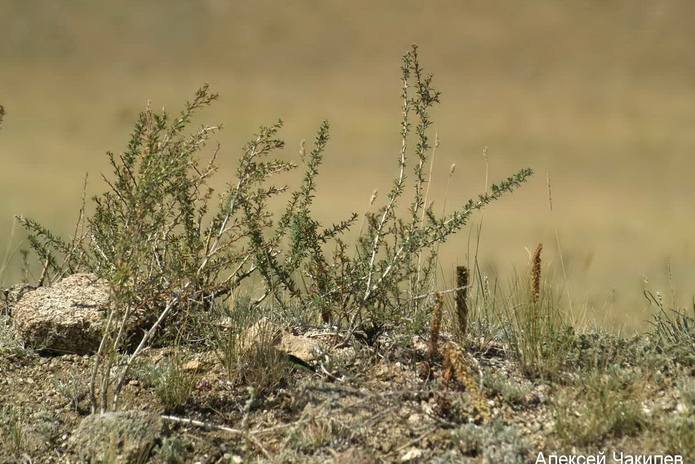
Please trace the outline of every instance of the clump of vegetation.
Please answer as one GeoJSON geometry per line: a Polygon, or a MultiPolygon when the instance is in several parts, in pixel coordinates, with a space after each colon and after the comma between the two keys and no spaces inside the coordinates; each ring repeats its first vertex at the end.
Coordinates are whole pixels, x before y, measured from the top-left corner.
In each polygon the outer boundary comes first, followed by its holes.
{"type": "Polygon", "coordinates": [[[690,314],[687,309],[672,309],[666,307],[661,293],[645,290],[645,295],[651,304],[656,307],[657,311],[651,322],[652,326],[651,337],[657,345],[659,350],[668,354],[676,363],[695,368],[695,352],[693,348],[695,344],[695,302],[690,310],[690,314]]]}
{"type": "Polygon", "coordinates": [[[259,272],[265,281],[267,289],[283,309],[295,304],[336,325],[346,327],[352,332],[360,330],[372,340],[389,327],[414,331],[425,327],[416,327],[416,322],[429,319],[418,316],[430,309],[438,246],[463,227],[473,213],[517,187],[531,175],[531,169],[523,169],[452,213],[438,218],[431,206],[425,204],[429,184],[426,173],[431,143],[428,129],[432,123],[428,112],[439,99],[440,94],[432,85],[432,76],[426,74],[420,65],[416,46],[402,58],[402,93],[401,148],[398,160],[398,173],[386,198],[386,203],[375,213],[367,213],[365,229],[354,248],[347,245],[340,236],[353,225],[357,215],[327,229],[311,216],[310,209],[316,189],[316,179],[328,138],[328,124],[324,123],[319,130],[314,148],[309,155],[302,185],[294,192],[272,235],[266,236],[261,228],[256,228],[251,237],[259,272]],[[407,191],[408,169],[412,170],[411,200],[406,215],[398,213],[407,191]],[[415,144],[412,155],[410,147],[414,136],[415,144]]]}
{"type": "Polygon", "coordinates": [[[183,464],[186,462],[187,452],[193,447],[190,439],[186,438],[172,437],[167,437],[162,440],[161,446],[157,454],[160,460],[167,464],[183,464]]]}
{"type": "Polygon", "coordinates": [[[26,448],[26,417],[24,409],[20,407],[3,407],[0,411],[0,441],[6,449],[13,453],[21,453],[26,448]]]}
{"type": "Polygon", "coordinates": [[[597,370],[586,374],[582,381],[582,385],[577,386],[576,396],[568,393],[556,398],[553,404],[556,435],[561,442],[569,446],[584,446],[595,445],[608,438],[634,435],[643,429],[647,423],[647,418],[641,404],[644,394],[644,382],[643,373],[637,369],[627,369],[611,368],[605,371],[597,370]]]}
{"type": "Polygon", "coordinates": [[[503,372],[498,372],[488,369],[483,372],[483,383],[486,389],[493,393],[500,395],[507,404],[519,404],[523,403],[533,390],[533,385],[528,381],[520,381],[511,377],[503,372]]]}
{"type": "Polygon", "coordinates": [[[248,295],[239,295],[234,299],[232,308],[222,307],[220,313],[221,327],[214,327],[214,345],[221,364],[225,371],[228,380],[235,385],[252,385],[256,393],[264,394],[286,383],[291,373],[291,367],[285,354],[280,351],[274,346],[279,335],[277,327],[269,319],[261,317],[248,295]]]}
{"type": "Polygon", "coordinates": [[[538,245],[531,261],[531,270],[528,288],[519,287],[521,280],[514,282],[510,297],[504,305],[507,323],[503,325],[504,338],[509,342],[514,357],[518,362],[523,372],[529,375],[547,379],[561,375],[567,366],[574,342],[574,330],[567,322],[559,301],[554,297],[550,288],[542,283],[541,276],[541,254],[542,246],[538,245]]]}
{"type": "Polygon", "coordinates": [[[401,148],[397,161],[398,173],[380,211],[367,215],[366,228],[355,245],[350,247],[341,237],[355,222],[357,214],[327,228],[311,216],[311,208],[317,186],[317,177],[329,137],[329,122],[322,123],[310,154],[301,153],[305,174],[298,188],[292,192],[284,212],[275,220],[267,202],[288,189],[268,183],[271,177],[298,167],[294,163],[269,157],[285,143],[276,137],[283,122],[261,128],[256,138],[247,144],[239,160],[236,176],[212,207],[214,192],[207,182],[216,171],[217,147],[206,164],[196,156],[220,127],[204,126],[192,135],[183,134],[195,113],[218,98],[205,85],[177,118],[153,111],[150,105],[140,116],[124,154],[108,154],[114,177],[105,178],[109,190],[93,198],[95,213],[85,220],[83,207],[71,241],[63,239],[29,218],[19,218],[29,233],[30,244],[53,279],[79,271],[93,272],[111,282],[113,302],[93,373],[92,407],[104,409],[114,407],[133,359],[160,334],[178,341],[189,339],[194,320],[252,276],[259,275],[264,285],[255,305],[267,301],[271,313],[296,308],[347,330],[348,336],[360,331],[371,342],[388,328],[396,326],[408,332],[422,330],[420,315],[430,307],[438,245],[460,230],[473,213],[520,186],[532,173],[525,168],[450,214],[438,217],[426,202],[429,185],[425,169],[430,160],[429,111],[441,96],[420,64],[416,46],[402,57],[402,93],[401,148]],[[117,352],[129,346],[132,354],[115,381],[110,376],[117,352]],[[412,173],[411,197],[406,215],[399,212],[406,194],[409,169],[412,173]]]}
{"type": "Polygon", "coordinates": [[[695,383],[692,379],[682,383],[679,387],[681,404],[677,409],[676,413],[664,419],[657,430],[665,439],[667,448],[670,453],[686,456],[691,456],[695,455],[695,383]]]}
{"type": "Polygon", "coordinates": [[[80,408],[80,402],[89,396],[89,382],[87,376],[83,375],[76,366],[71,366],[71,368],[56,375],[53,380],[53,384],[57,392],[70,402],[73,408],[77,412],[80,408]]]}
{"type": "Polygon", "coordinates": [[[194,372],[186,372],[184,368],[185,364],[188,360],[184,353],[178,350],[155,365],[150,367],[144,376],[146,381],[153,386],[156,393],[167,412],[174,412],[180,410],[186,403],[190,397],[197,381],[197,377],[194,372]]]}
{"type": "MultiPolygon", "coordinates": [[[[459,462],[462,455],[473,462],[525,463],[544,426],[551,422],[553,431],[540,448],[595,449],[630,437],[654,435],[660,449],[686,456],[695,453],[694,427],[695,395],[692,382],[676,383],[692,375],[695,322],[686,310],[666,310],[659,294],[646,294],[658,309],[650,336],[625,338],[602,332],[576,333],[561,310],[561,303],[542,276],[541,244],[536,248],[527,277],[517,278],[506,292],[484,275],[476,261],[457,268],[455,289],[437,289],[435,274],[439,246],[464,227],[472,214],[524,183],[532,172],[525,168],[447,215],[437,216],[428,200],[432,157],[439,142],[430,140],[430,112],[441,96],[420,65],[416,46],[403,56],[401,142],[394,182],[377,212],[366,213],[355,244],[344,239],[358,219],[356,214],[327,227],[312,216],[312,205],[318,189],[318,175],[329,140],[329,123],[320,124],[312,149],[301,148],[299,163],[272,157],[285,146],[278,136],[282,122],[261,129],[243,150],[227,189],[217,193],[209,186],[221,147],[215,147],[205,162],[198,157],[220,126],[204,126],[190,135],[184,133],[198,111],[218,98],[205,85],[177,117],[147,107],[138,120],[125,153],[108,154],[112,170],[105,193],[93,197],[94,215],[86,218],[84,204],[71,239],[61,238],[31,219],[20,218],[43,268],[39,284],[50,283],[72,272],[92,272],[108,280],[112,296],[103,338],[89,377],[73,368],[55,376],[51,390],[62,395],[79,415],[88,397],[93,412],[120,408],[125,388],[157,397],[168,413],[184,413],[196,402],[198,419],[168,415],[162,417],[175,424],[208,429],[235,437],[220,447],[219,434],[212,438],[216,458],[233,461],[252,460],[260,453],[268,460],[325,459],[325,447],[347,462],[361,460],[350,449],[373,444],[389,459],[459,462]],[[317,376],[293,384],[292,357],[277,347],[289,319],[301,333],[309,325],[322,327],[310,335],[321,342],[320,356],[312,361],[317,376]],[[184,367],[188,350],[204,350],[218,359],[226,381],[202,379],[184,367]],[[158,364],[136,363],[139,355],[155,345],[169,345],[170,356],[158,364]],[[276,184],[278,175],[300,168],[304,174],[296,189],[276,184]],[[269,205],[280,195],[287,195],[286,207],[277,215],[269,205]],[[670,400],[650,409],[655,386],[670,400]],[[446,313],[445,295],[454,296],[453,313],[446,313]],[[243,386],[248,393],[242,402],[238,389],[243,386]],[[406,370],[419,365],[420,377],[406,370]],[[142,382],[126,382],[134,373],[142,382]]],[[[21,407],[0,407],[0,444],[17,456],[32,442],[32,427],[21,407]]],[[[160,439],[157,459],[169,463],[189,462],[199,450],[198,435],[160,439]]],[[[11,304],[8,293],[0,319],[0,356],[24,352],[7,324],[11,304]]],[[[115,461],[119,452],[115,432],[103,461],[115,461]]],[[[148,446],[137,458],[145,462],[151,451],[148,446]]],[[[45,425],[49,439],[62,439],[45,425]]]]}

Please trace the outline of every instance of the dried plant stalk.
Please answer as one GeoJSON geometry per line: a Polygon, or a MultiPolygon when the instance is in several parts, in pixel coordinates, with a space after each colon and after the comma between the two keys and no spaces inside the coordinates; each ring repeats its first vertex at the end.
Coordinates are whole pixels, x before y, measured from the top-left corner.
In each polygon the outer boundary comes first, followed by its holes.
{"type": "Polygon", "coordinates": [[[441,328],[442,311],[443,303],[443,297],[439,291],[436,291],[434,295],[434,302],[430,332],[429,357],[431,363],[438,354],[438,341],[441,328]]]}
{"type": "Polygon", "coordinates": [[[443,384],[446,386],[454,375],[472,396],[475,406],[484,422],[488,423],[491,416],[489,407],[486,399],[469,365],[466,354],[461,347],[453,343],[448,343],[446,349],[444,363],[445,368],[443,376],[443,384]]]}
{"type": "Polygon", "coordinates": [[[468,315],[468,311],[467,300],[469,284],[469,270],[464,266],[457,266],[456,271],[456,284],[457,288],[456,293],[456,314],[459,334],[462,340],[464,339],[467,333],[468,315]]]}
{"type": "Polygon", "coordinates": [[[542,262],[541,257],[542,247],[542,243],[539,243],[535,250],[532,260],[531,275],[531,292],[532,302],[534,305],[538,305],[540,299],[541,275],[541,266],[542,262]]]}

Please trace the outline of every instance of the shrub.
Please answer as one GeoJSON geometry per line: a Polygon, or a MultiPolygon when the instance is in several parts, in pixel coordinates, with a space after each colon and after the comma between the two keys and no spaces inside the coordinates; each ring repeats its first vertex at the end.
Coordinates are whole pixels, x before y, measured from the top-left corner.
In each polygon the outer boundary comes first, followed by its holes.
{"type": "Polygon", "coordinates": [[[113,300],[92,377],[92,404],[101,403],[101,409],[113,406],[106,396],[111,390],[114,405],[133,359],[157,336],[168,335],[170,340],[184,340],[196,315],[211,308],[217,299],[227,296],[251,275],[260,275],[264,286],[256,305],[269,299],[269,310],[296,308],[348,329],[348,337],[360,329],[371,340],[389,327],[398,326],[407,332],[422,329],[427,318],[421,316],[431,304],[438,246],[463,227],[472,214],[522,184],[532,173],[525,168],[451,213],[438,217],[426,202],[430,182],[425,173],[431,147],[429,111],[441,96],[419,63],[416,45],[403,58],[401,140],[397,175],[381,209],[366,216],[366,227],[355,246],[349,247],[340,237],[356,222],[357,214],[326,229],[310,214],[316,190],[316,179],[329,138],[329,122],[321,123],[312,151],[302,157],[305,174],[298,188],[291,192],[286,208],[275,222],[267,201],[288,189],[268,184],[271,177],[298,167],[294,163],[270,158],[271,153],[285,146],[276,136],[283,122],[264,128],[246,146],[238,162],[236,177],[220,196],[216,210],[210,206],[215,193],[207,182],[217,170],[215,162],[219,145],[205,164],[196,157],[219,127],[206,125],[189,137],[183,132],[196,112],[218,98],[204,85],[176,119],[164,111],[157,113],[148,105],[137,121],[125,153],[108,155],[114,176],[105,179],[109,190],[93,198],[94,214],[85,220],[83,204],[72,240],[66,241],[31,219],[19,218],[29,233],[29,241],[52,279],[79,271],[94,272],[110,282],[113,300]],[[132,354],[110,390],[110,374],[119,350],[128,345],[132,354]],[[399,213],[408,186],[412,193],[407,213],[399,213]],[[96,400],[97,378],[101,378],[101,401],[96,400]],[[412,169],[412,185],[408,185],[408,171],[412,169]]]}
{"type": "Polygon", "coordinates": [[[432,85],[433,76],[426,74],[419,62],[417,46],[403,56],[402,73],[402,117],[400,126],[401,148],[398,158],[398,173],[382,207],[377,212],[366,214],[366,227],[354,247],[350,247],[339,237],[353,225],[356,218],[354,214],[344,222],[325,228],[311,216],[310,210],[316,186],[315,180],[328,138],[328,125],[325,121],[319,131],[308,161],[302,185],[294,192],[272,235],[266,236],[261,228],[256,228],[251,238],[258,268],[275,300],[284,308],[297,304],[337,325],[347,326],[351,332],[362,329],[372,340],[386,328],[396,326],[402,329],[421,329],[427,318],[419,315],[430,308],[438,246],[462,228],[473,213],[517,187],[531,175],[531,169],[523,169],[452,213],[438,217],[431,206],[426,204],[429,182],[425,173],[431,147],[429,128],[432,123],[429,112],[441,95],[432,85]],[[407,213],[401,215],[399,211],[408,187],[412,193],[407,213]],[[412,186],[407,183],[408,170],[412,170],[412,186]]]}

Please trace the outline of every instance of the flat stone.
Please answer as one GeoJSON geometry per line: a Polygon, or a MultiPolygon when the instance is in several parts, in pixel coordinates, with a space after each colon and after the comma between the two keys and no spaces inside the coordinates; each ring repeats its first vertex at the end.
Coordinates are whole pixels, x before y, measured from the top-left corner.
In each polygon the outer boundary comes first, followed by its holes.
{"type": "Polygon", "coordinates": [[[96,352],[101,340],[110,298],[109,287],[105,280],[98,279],[94,274],[74,274],[48,287],[41,287],[24,293],[14,306],[12,313],[13,327],[28,346],[35,349],[61,353],[90,354],[96,352]]]}

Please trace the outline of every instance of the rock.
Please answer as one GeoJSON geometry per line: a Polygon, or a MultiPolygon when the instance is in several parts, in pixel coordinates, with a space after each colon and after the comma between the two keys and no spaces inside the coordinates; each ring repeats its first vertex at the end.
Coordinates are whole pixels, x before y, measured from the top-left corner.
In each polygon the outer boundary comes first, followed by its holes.
{"type": "Polygon", "coordinates": [[[239,337],[243,347],[247,348],[258,342],[271,344],[279,350],[288,355],[293,356],[305,362],[311,361],[314,357],[319,345],[314,339],[304,336],[299,336],[288,333],[282,329],[283,328],[264,317],[242,333],[239,337]]]}
{"type": "Polygon", "coordinates": [[[39,350],[62,353],[91,354],[97,351],[101,338],[109,302],[109,287],[106,281],[97,279],[93,274],[74,274],[48,287],[43,287],[27,292],[19,298],[12,311],[14,328],[29,347],[39,350]]]}
{"type": "Polygon", "coordinates": [[[283,333],[279,342],[276,346],[277,348],[306,362],[308,362],[315,358],[319,346],[315,339],[303,336],[298,336],[287,333],[283,333]]]}
{"type": "Polygon", "coordinates": [[[209,371],[212,368],[219,363],[219,355],[214,351],[208,351],[206,352],[198,353],[194,354],[192,359],[182,365],[182,369],[189,372],[198,373],[209,371]]]}
{"type": "Polygon", "coordinates": [[[424,452],[420,449],[411,447],[406,453],[401,456],[400,461],[403,462],[408,462],[416,460],[422,457],[423,453],[424,452]]]}
{"type": "Polygon", "coordinates": [[[94,463],[101,462],[111,462],[119,464],[126,464],[146,462],[149,454],[156,443],[161,437],[163,429],[162,419],[157,415],[144,411],[120,411],[91,415],[82,420],[70,439],[70,444],[80,456],[82,461],[94,463]]]}

